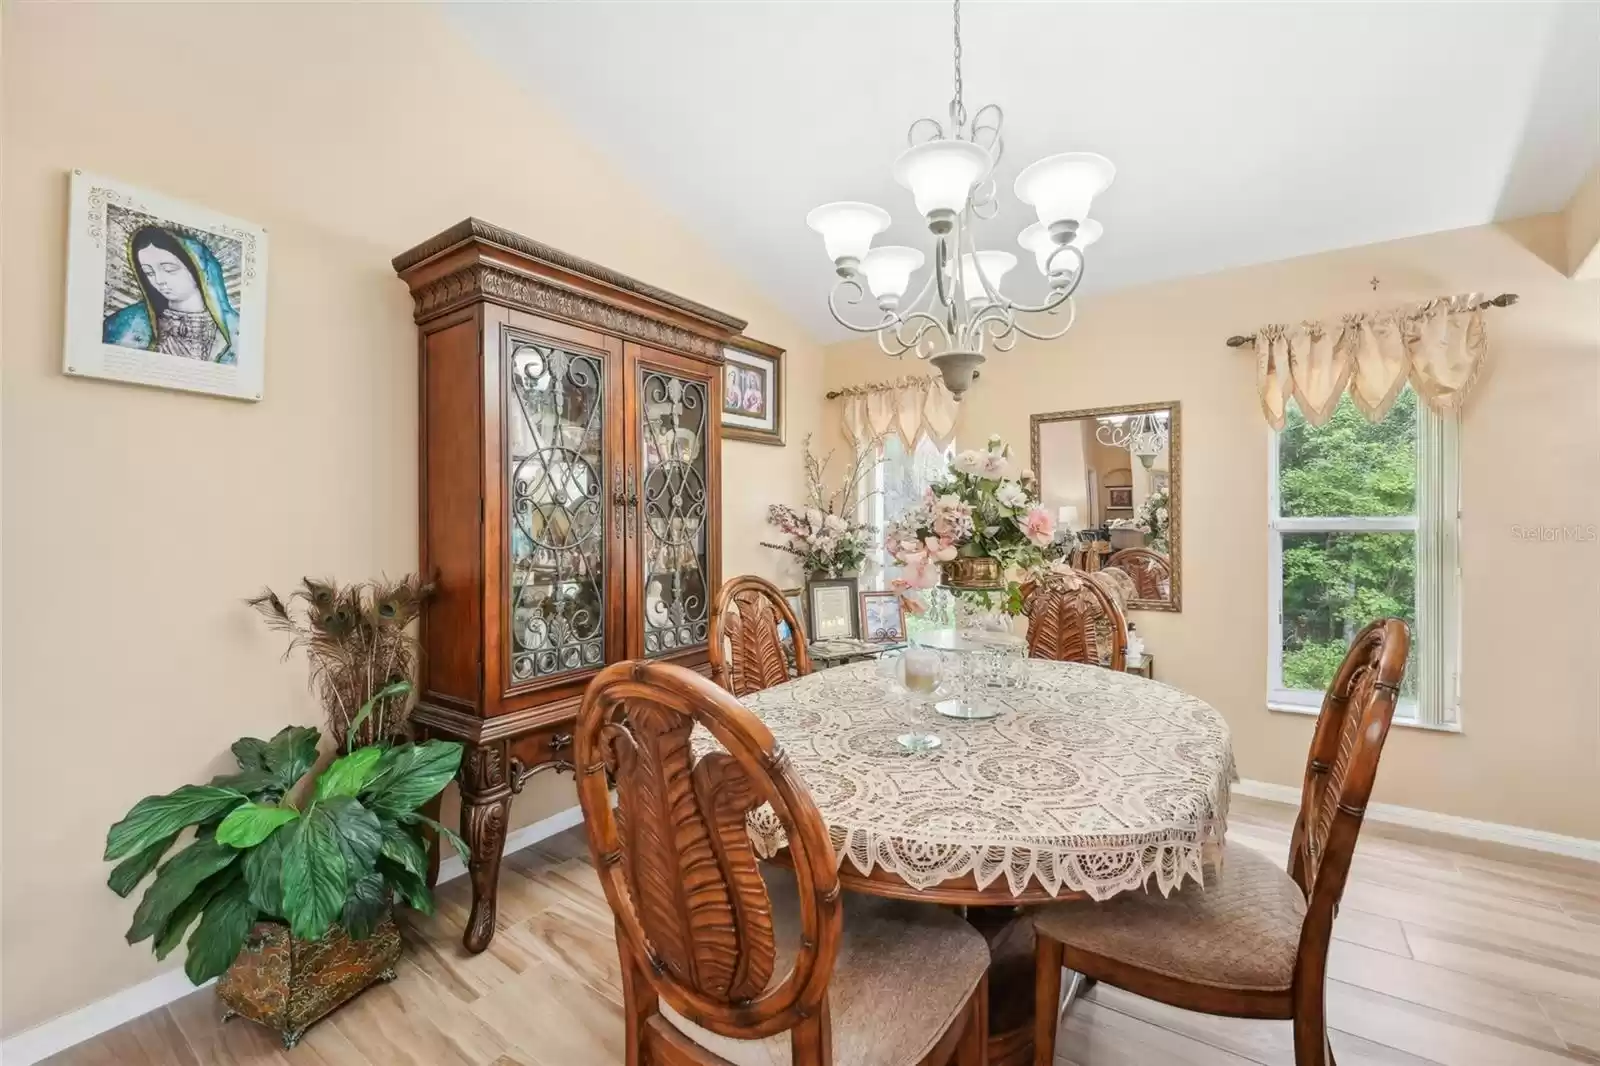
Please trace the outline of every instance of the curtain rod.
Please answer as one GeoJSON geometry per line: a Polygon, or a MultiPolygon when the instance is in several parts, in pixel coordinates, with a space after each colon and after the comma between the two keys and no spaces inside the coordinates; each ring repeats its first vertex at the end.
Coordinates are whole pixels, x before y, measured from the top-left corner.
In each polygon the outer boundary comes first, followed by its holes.
{"type": "MultiPolygon", "coordinates": [[[[1468,310],[1480,310],[1492,307],[1506,307],[1517,303],[1520,298],[1518,294],[1506,293],[1475,305],[1468,310]]],[[[1256,338],[1255,334],[1229,337],[1226,342],[1227,346],[1237,348],[1252,344],[1256,338]]]]}
{"type": "MultiPolygon", "coordinates": [[[[825,394],[825,399],[832,400],[845,396],[887,391],[924,383],[943,380],[938,374],[930,374],[921,376],[909,376],[887,381],[848,387],[830,391],[825,394]]],[[[974,380],[982,376],[980,371],[974,371],[973,376],[974,380]]]]}

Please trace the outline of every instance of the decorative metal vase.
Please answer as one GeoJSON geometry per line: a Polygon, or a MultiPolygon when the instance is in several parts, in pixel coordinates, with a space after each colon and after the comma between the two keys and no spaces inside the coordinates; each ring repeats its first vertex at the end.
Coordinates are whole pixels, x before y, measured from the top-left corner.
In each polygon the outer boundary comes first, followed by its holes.
{"type": "Polygon", "coordinates": [[[991,590],[1002,586],[1002,570],[999,560],[986,556],[960,556],[955,559],[940,564],[943,574],[945,585],[953,589],[991,590]]]}
{"type": "Polygon", "coordinates": [[[294,1048],[308,1027],[378,981],[392,981],[403,943],[391,916],[385,915],[370,938],[355,941],[337,924],[318,942],[294,938],[285,924],[259,921],[247,938],[243,950],[217,984],[217,994],[227,1006],[223,1021],[242,1016],[277,1030],[286,1050],[294,1048]]]}

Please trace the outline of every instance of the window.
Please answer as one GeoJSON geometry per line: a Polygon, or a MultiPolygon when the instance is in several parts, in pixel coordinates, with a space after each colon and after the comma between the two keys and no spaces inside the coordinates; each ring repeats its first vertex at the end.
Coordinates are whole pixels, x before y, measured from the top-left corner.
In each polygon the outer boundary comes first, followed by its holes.
{"type": "Polygon", "coordinates": [[[1458,645],[1459,620],[1457,419],[1429,412],[1408,386],[1383,421],[1370,424],[1346,395],[1327,424],[1312,428],[1292,405],[1285,429],[1271,441],[1269,504],[1269,707],[1280,710],[1317,710],[1353,636],[1368,622],[1383,616],[1401,617],[1412,627],[1413,643],[1395,720],[1449,730],[1459,726],[1458,645]]]}
{"type": "MultiPolygon", "coordinates": [[[[915,447],[908,450],[898,435],[891,434],[881,442],[879,453],[883,461],[873,468],[866,485],[862,505],[863,519],[874,532],[861,584],[863,588],[883,590],[898,572],[883,543],[882,532],[886,525],[920,502],[930,485],[946,476],[954,450],[953,444],[940,448],[925,435],[919,436],[915,447]]],[[[948,595],[941,590],[931,590],[923,597],[929,608],[927,615],[908,619],[908,630],[948,621],[948,595]]]]}

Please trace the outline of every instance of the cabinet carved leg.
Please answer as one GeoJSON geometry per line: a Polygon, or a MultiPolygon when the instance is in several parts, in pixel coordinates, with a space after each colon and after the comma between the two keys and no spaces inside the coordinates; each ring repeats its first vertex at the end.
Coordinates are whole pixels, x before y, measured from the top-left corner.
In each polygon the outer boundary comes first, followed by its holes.
{"type": "Polygon", "coordinates": [[[498,875],[506,837],[512,794],[504,742],[469,748],[461,773],[461,829],[470,853],[468,868],[472,889],[472,908],[462,943],[470,953],[479,953],[487,947],[495,932],[498,875]]]}

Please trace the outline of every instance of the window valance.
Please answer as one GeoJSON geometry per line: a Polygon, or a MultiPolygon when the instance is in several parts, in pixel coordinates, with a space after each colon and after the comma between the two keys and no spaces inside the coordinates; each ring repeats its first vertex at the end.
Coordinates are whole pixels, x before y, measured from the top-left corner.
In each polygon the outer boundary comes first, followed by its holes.
{"type": "Polygon", "coordinates": [[[842,399],[842,415],[845,438],[857,447],[891,433],[898,435],[909,450],[914,449],[919,437],[925,435],[940,448],[948,446],[954,437],[959,406],[937,375],[929,375],[843,389],[829,397],[842,399]]]}
{"type": "Polygon", "coordinates": [[[1250,337],[1234,337],[1228,343],[1234,347],[1253,346],[1257,359],[1257,381],[1263,413],[1274,430],[1282,430],[1291,396],[1311,426],[1322,425],[1332,415],[1344,391],[1371,422],[1382,420],[1408,381],[1429,408],[1443,415],[1460,409],[1487,356],[1487,337],[1483,314],[1487,308],[1512,304],[1518,297],[1508,294],[1487,301],[1479,294],[1464,294],[1397,309],[1344,315],[1338,322],[1304,322],[1291,326],[1268,323],[1250,337]]]}

